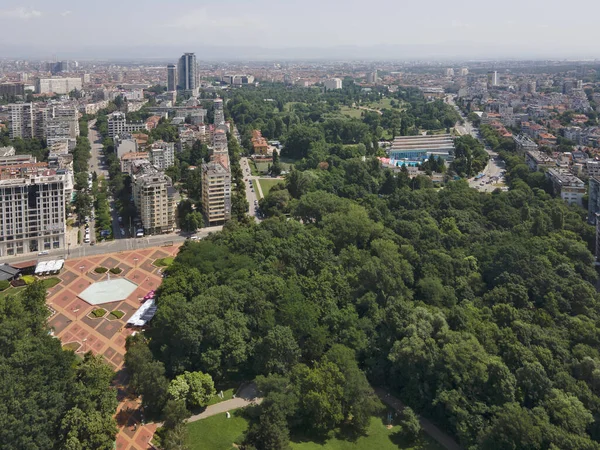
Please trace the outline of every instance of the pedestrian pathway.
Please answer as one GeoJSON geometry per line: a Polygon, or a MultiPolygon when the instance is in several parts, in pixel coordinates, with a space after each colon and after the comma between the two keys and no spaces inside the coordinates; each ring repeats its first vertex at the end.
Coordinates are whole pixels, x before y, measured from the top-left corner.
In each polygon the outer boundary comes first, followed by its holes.
{"type": "MultiPolygon", "coordinates": [[[[419,421],[424,432],[445,448],[448,450],[463,450],[450,435],[444,432],[427,419],[419,416],[419,421]]],[[[405,406],[400,400],[381,388],[375,388],[375,392],[381,401],[395,409],[396,411],[401,412],[405,406]]]]}
{"type": "Polygon", "coordinates": [[[257,397],[258,393],[255,384],[251,383],[239,389],[236,397],[207,407],[203,412],[192,416],[186,420],[189,422],[193,422],[213,416],[222,413],[245,407],[254,404],[260,404],[264,399],[257,397]]]}

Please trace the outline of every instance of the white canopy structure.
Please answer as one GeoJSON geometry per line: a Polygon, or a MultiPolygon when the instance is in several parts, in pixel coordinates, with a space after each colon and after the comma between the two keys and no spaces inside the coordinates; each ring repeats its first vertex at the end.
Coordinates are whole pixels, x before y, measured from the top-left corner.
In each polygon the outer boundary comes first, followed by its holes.
{"type": "Polygon", "coordinates": [[[36,276],[37,275],[50,274],[54,274],[59,272],[63,268],[64,264],[64,259],[58,259],[60,260],[40,261],[37,265],[35,271],[36,276]]]}
{"type": "Polygon", "coordinates": [[[156,312],[157,308],[156,304],[154,299],[150,299],[141,305],[139,309],[135,312],[127,322],[127,325],[141,327],[145,325],[152,319],[156,312]]]}

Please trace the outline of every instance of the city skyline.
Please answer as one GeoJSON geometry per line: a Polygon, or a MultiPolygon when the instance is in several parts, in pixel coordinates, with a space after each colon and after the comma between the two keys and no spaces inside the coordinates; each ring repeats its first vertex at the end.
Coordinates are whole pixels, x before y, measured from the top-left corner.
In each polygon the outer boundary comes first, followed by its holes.
{"type": "Polygon", "coordinates": [[[440,0],[430,0],[428,4],[398,5],[391,0],[374,0],[367,11],[362,3],[352,0],[348,2],[307,0],[302,8],[267,0],[257,0],[249,10],[240,0],[225,0],[218,7],[202,2],[180,1],[169,15],[155,14],[162,4],[154,0],[139,2],[119,3],[109,0],[100,4],[83,4],[68,0],[58,0],[50,6],[41,2],[33,3],[25,7],[14,1],[0,7],[0,19],[4,19],[4,45],[0,57],[93,58],[117,57],[162,58],[186,52],[196,52],[200,59],[214,58],[241,59],[281,58],[285,59],[308,58],[420,58],[437,59],[460,58],[545,58],[551,56],[562,58],[600,58],[600,52],[595,44],[600,36],[593,19],[600,10],[600,5],[589,0],[584,1],[579,8],[566,8],[556,0],[545,2],[543,6],[508,0],[500,7],[492,9],[470,0],[451,10],[440,0]],[[135,20],[129,21],[126,36],[120,31],[113,11],[119,11],[118,20],[135,16],[135,20]]]}

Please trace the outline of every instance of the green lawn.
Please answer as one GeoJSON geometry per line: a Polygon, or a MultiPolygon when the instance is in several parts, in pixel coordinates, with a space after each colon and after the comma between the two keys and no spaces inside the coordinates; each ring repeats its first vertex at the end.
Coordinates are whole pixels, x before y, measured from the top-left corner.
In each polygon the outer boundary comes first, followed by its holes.
{"type": "Polygon", "coordinates": [[[42,284],[46,290],[53,287],[59,284],[61,281],[60,279],[56,277],[52,277],[52,278],[43,279],[42,282],[42,284]]]}
{"type": "MultiPolygon", "coordinates": [[[[208,406],[219,403],[223,401],[229,400],[233,398],[233,394],[235,393],[235,389],[234,388],[230,388],[226,390],[223,390],[223,398],[221,398],[217,395],[213,396],[209,401],[207,405],[208,406]]],[[[217,392],[221,392],[218,389],[217,392]]]]}
{"type": "Polygon", "coordinates": [[[277,179],[260,179],[259,182],[264,196],[267,196],[272,187],[279,183],[283,183],[283,180],[277,179]]]}
{"type": "Polygon", "coordinates": [[[248,426],[248,421],[239,415],[240,410],[231,412],[232,417],[227,419],[225,413],[220,414],[188,424],[188,444],[191,450],[232,450],[234,441],[240,441],[243,434],[246,430],[248,426]]]}
{"type": "Polygon", "coordinates": [[[160,267],[167,267],[173,264],[175,258],[173,257],[165,257],[167,258],[162,258],[158,259],[153,262],[153,265],[160,267]]]}
{"type": "Polygon", "coordinates": [[[266,162],[255,162],[255,166],[257,170],[258,175],[260,175],[267,174],[269,169],[270,163],[266,162]]]}
{"type": "Polygon", "coordinates": [[[359,109],[353,108],[346,106],[341,106],[340,111],[342,114],[352,118],[356,118],[360,119],[361,117],[361,112],[363,112],[359,109]]]}
{"type": "MultiPolygon", "coordinates": [[[[360,437],[355,441],[342,440],[332,437],[324,442],[301,442],[300,438],[292,438],[291,446],[292,450],[443,450],[440,446],[427,437],[423,437],[416,444],[411,446],[403,444],[398,434],[401,426],[395,426],[388,430],[383,424],[381,418],[373,417],[367,436],[360,437]]],[[[231,450],[235,441],[239,442],[248,425],[248,421],[239,415],[241,410],[233,411],[231,419],[227,419],[224,413],[188,424],[188,443],[191,450],[231,450]]]]}
{"type": "Polygon", "coordinates": [[[22,286],[17,288],[11,287],[1,292],[0,293],[0,299],[3,299],[8,296],[16,295],[20,295],[24,290],[26,286],[22,286]]]}
{"type": "Polygon", "coordinates": [[[427,437],[423,437],[415,445],[409,445],[403,444],[402,440],[398,434],[400,430],[401,426],[395,426],[389,429],[384,425],[381,418],[377,417],[372,417],[367,436],[362,436],[354,441],[342,440],[332,437],[324,442],[299,442],[292,439],[291,449],[296,450],[369,450],[373,449],[382,450],[443,450],[440,446],[427,437]]]}

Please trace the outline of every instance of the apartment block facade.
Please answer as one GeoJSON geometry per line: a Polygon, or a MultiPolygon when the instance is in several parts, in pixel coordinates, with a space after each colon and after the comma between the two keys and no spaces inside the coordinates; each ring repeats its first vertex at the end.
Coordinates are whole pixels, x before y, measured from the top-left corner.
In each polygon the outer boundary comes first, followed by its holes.
{"type": "Polygon", "coordinates": [[[176,217],[177,205],[180,199],[179,193],[173,186],[170,178],[163,173],[154,168],[147,160],[139,160],[131,162],[132,181],[134,202],[143,225],[146,234],[157,234],[171,232],[176,228],[176,217]]]}
{"type": "Polygon", "coordinates": [[[175,144],[161,141],[159,141],[152,144],[149,150],[149,158],[151,163],[159,170],[165,170],[175,164],[175,144]]]}
{"type": "Polygon", "coordinates": [[[119,136],[125,133],[132,133],[146,128],[145,123],[128,123],[125,114],[121,112],[114,112],[108,116],[108,133],[109,137],[114,138],[115,136],[119,136]]]}
{"type": "Polygon", "coordinates": [[[218,153],[211,156],[211,161],[202,165],[202,199],[203,211],[209,226],[218,225],[222,224],[231,218],[231,173],[229,165],[229,158],[227,153],[218,153]]]}
{"type": "Polygon", "coordinates": [[[29,169],[19,166],[19,172],[3,172],[0,181],[0,239],[0,256],[8,256],[65,248],[66,244],[66,217],[65,204],[68,199],[66,193],[67,175],[35,167],[38,163],[33,163],[29,169]]]}

